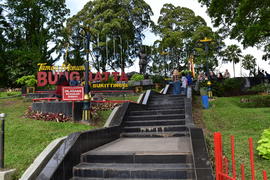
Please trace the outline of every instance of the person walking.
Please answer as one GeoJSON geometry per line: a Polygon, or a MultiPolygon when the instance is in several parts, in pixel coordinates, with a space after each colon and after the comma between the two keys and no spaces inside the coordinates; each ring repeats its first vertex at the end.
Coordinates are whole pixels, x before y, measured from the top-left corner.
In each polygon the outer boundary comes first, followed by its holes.
{"type": "Polygon", "coordinates": [[[185,73],[180,74],[182,75],[181,80],[181,85],[182,83],[181,87],[181,93],[182,91],[184,92],[180,94],[182,94],[186,95],[187,93],[187,87],[188,81],[185,75],[185,73]]]}
{"type": "Polygon", "coordinates": [[[177,95],[180,94],[180,90],[181,86],[180,81],[180,75],[178,71],[178,70],[175,69],[173,72],[172,81],[173,79],[173,95],[177,95]]]}

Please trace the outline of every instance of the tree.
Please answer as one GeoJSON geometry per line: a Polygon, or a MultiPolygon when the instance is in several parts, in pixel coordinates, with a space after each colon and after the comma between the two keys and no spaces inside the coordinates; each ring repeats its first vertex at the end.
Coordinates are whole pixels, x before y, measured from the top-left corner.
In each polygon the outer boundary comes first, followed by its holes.
{"type": "Polygon", "coordinates": [[[249,54],[248,54],[244,56],[242,62],[242,67],[245,69],[250,71],[250,75],[251,75],[255,76],[256,74],[256,64],[257,66],[256,62],[256,58],[253,58],[255,57],[249,54]]]}
{"type": "MultiPolygon", "coordinates": [[[[6,54],[8,43],[7,35],[7,31],[9,27],[9,25],[6,20],[4,16],[3,15],[3,9],[0,5],[0,65],[1,63],[0,70],[0,79],[5,79],[6,74],[6,54]]],[[[6,81],[1,81],[0,83],[0,87],[4,87],[7,83],[7,79],[6,81]]]]}
{"type": "Polygon", "coordinates": [[[7,13],[7,19],[12,29],[9,34],[10,47],[8,51],[9,56],[8,67],[9,77],[14,80],[23,75],[34,74],[38,68],[37,64],[41,62],[45,62],[49,64],[52,64],[59,59],[61,54],[59,53],[55,59],[51,54],[55,53],[62,35],[63,24],[66,19],[65,17],[69,14],[69,10],[66,7],[65,0],[50,0],[52,1],[44,0],[15,0],[17,1],[10,0],[6,0],[5,5],[5,9],[7,13]]]}
{"type": "Polygon", "coordinates": [[[233,45],[228,46],[222,53],[223,57],[223,61],[230,62],[234,63],[233,64],[234,78],[235,76],[235,64],[240,62],[242,56],[242,52],[238,45],[233,44],[233,45]]]}
{"type": "Polygon", "coordinates": [[[190,9],[178,6],[176,7],[171,4],[164,4],[164,5],[160,12],[160,16],[158,20],[158,24],[155,28],[155,33],[161,36],[162,40],[159,42],[159,46],[160,52],[166,50],[169,54],[169,58],[171,61],[167,62],[169,69],[175,68],[180,66],[181,63],[184,67],[187,65],[189,57],[194,54],[195,49],[199,55],[195,60],[196,63],[204,65],[204,69],[206,72],[206,67],[208,64],[211,69],[217,64],[216,54],[217,56],[217,47],[221,46],[222,38],[215,32],[213,32],[211,28],[206,26],[206,23],[202,17],[196,16],[194,12],[190,9]],[[198,44],[199,40],[203,39],[207,37],[212,39],[212,41],[209,45],[209,49],[208,54],[206,54],[204,45],[199,43],[198,44]]]}
{"type": "Polygon", "coordinates": [[[269,49],[270,23],[270,1],[260,0],[247,0],[243,1],[233,0],[199,0],[200,3],[207,6],[209,15],[212,19],[214,23],[214,26],[219,27],[221,32],[225,35],[235,38],[241,41],[244,47],[257,45],[258,46],[264,46],[264,51],[269,53],[269,49]]]}
{"type": "MultiPolygon", "coordinates": [[[[143,30],[151,26],[152,22],[149,17],[153,14],[149,5],[142,0],[110,0],[106,1],[100,0],[96,0],[92,1],[89,1],[80,12],[68,20],[67,28],[71,36],[77,32],[79,27],[91,32],[91,41],[94,47],[100,46],[101,50],[101,60],[100,64],[104,72],[109,66],[109,68],[116,71],[119,67],[124,72],[125,67],[127,67],[133,64],[133,59],[137,56],[143,36],[143,30]]],[[[94,62],[93,66],[97,68],[97,62],[94,62]]],[[[73,48],[71,44],[71,49],[73,48]]]]}

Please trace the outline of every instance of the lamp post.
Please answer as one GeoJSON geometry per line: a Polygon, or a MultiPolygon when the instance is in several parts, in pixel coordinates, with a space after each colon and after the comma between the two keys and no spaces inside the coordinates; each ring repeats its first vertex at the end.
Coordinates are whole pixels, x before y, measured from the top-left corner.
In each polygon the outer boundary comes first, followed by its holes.
{"type": "Polygon", "coordinates": [[[163,55],[164,67],[164,72],[165,70],[164,74],[165,73],[164,77],[166,78],[167,73],[166,68],[166,64],[167,66],[166,61],[166,55],[170,54],[166,51],[163,51],[159,54],[163,55]]]}
{"type": "Polygon", "coordinates": [[[100,53],[101,49],[100,51],[100,47],[95,47],[93,50],[93,54],[96,58],[96,60],[98,64],[98,68],[97,69],[99,73],[100,70],[100,60],[99,62],[100,53]]]}
{"type": "MultiPolygon", "coordinates": [[[[83,43],[84,45],[84,51],[86,56],[86,60],[84,64],[85,68],[85,73],[84,77],[85,81],[84,92],[84,98],[82,112],[82,121],[86,121],[89,122],[91,118],[90,115],[90,109],[91,105],[90,101],[91,97],[89,95],[90,90],[89,81],[89,63],[90,45],[90,38],[91,38],[89,30],[87,28],[79,27],[77,31],[76,39],[78,39],[75,41],[79,41],[79,37],[80,38],[83,38],[85,42],[83,43]]],[[[79,42],[77,43],[80,44],[79,42]]]]}
{"type": "Polygon", "coordinates": [[[206,36],[203,40],[199,40],[199,42],[203,43],[205,45],[206,59],[206,73],[207,77],[209,77],[209,73],[208,60],[209,45],[209,44],[212,40],[213,39],[208,39],[206,36]]]}
{"type": "MultiPolygon", "coordinates": [[[[206,37],[202,40],[199,41],[205,45],[206,59],[206,74],[209,80],[209,73],[208,60],[209,44],[212,40],[213,39],[209,39],[206,37]]],[[[208,87],[208,97],[211,98],[212,96],[211,82],[210,79],[207,83],[208,87]]]]}

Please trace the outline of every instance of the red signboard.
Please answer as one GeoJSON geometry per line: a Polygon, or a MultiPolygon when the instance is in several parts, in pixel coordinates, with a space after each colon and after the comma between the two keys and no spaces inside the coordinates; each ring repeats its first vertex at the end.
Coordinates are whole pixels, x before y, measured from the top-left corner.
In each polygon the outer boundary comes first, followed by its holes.
{"type": "Polygon", "coordinates": [[[80,86],[64,86],[66,87],[62,87],[62,100],[65,101],[80,101],[84,100],[84,87],[80,86]]]}

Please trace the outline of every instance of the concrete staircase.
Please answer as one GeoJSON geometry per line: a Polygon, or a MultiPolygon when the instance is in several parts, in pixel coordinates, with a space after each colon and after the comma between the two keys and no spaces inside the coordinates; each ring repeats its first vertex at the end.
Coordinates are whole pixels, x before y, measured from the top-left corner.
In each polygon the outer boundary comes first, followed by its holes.
{"type": "Polygon", "coordinates": [[[73,168],[73,180],[94,180],[109,179],[113,180],[120,179],[135,179],[140,180],[145,179],[150,180],[154,179],[163,180],[167,179],[176,180],[186,180],[197,179],[194,167],[194,160],[192,146],[189,129],[186,125],[185,112],[185,98],[182,96],[155,94],[150,96],[147,105],[143,108],[130,110],[122,125],[122,129],[121,138],[92,150],[81,155],[81,163],[73,168]]]}

